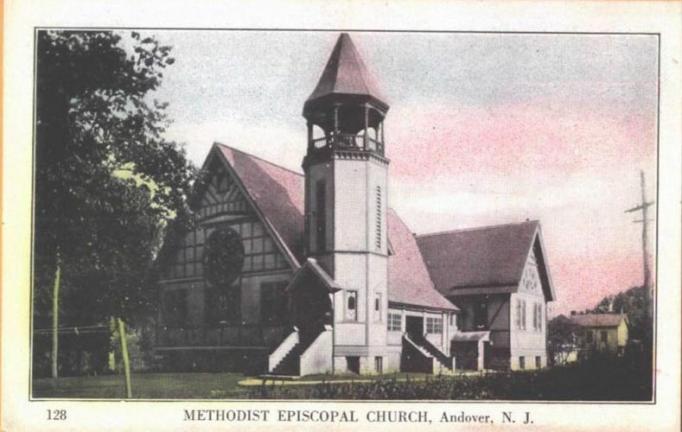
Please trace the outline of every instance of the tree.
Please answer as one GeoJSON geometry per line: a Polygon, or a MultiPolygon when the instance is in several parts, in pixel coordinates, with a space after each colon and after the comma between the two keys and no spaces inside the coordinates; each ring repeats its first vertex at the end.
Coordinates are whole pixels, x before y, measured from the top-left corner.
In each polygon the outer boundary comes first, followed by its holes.
{"type": "Polygon", "coordinates": [[[547,333],[547,341],[549,358],[552,363],[556,365],[566,364],[571,353],[576,351],[578,347],[576,341],[578,330],[578,326],[572,322],[569,318],[563,315],[559,315],[548,322],[547,333]]]}
{"type": "Polygon", "coordinates": [[[124,41],[123,35],[111,32],[59,31],[39,31],[37,43],[34,264],[34,326],[53,325],[52,376],[57,377],[57,331],[59,315],[74,325],[115,318],[124,324],[150,305],[145,287],[151,283],[153,258],[158,248],[160,233],[168,220],[174,218],[179,225],[189,223],[187,200],[194,170],[181,147],[164,139],[163,134],[169,122],[165,112],[167,105],[150,98],[161,82],[164,68],[174,63],[169,46],[162,46],[153,38],[133,32],[124,41]],[[68,304],[59,304],[61,286],[65,297],[73,301],[68,304]]]}
{"type": "Polygon", "coordinates": [[[636,339],[642,341],[647,346],[651,343],[653,321],[648,314],[647,297],[647,290],[643,287],[634,287],[614,295],[605,297],[593,308],[593,312],[601,313],[610,311],[619,313],[620,312],[624,313],[628,316],[629,339],[636,339]]]}

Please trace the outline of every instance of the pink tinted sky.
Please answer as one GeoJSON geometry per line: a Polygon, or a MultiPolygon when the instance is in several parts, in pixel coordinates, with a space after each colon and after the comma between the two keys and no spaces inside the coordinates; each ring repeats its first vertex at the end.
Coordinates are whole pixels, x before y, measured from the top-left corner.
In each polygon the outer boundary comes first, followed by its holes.
{"type": "MultiPolygon", "coordinates": [[[[657,40],[652,36],[492,34],[354,33],[350,34],[391,105],[386,124],[387,150],[390,160],[390,203],[416,233],[536,219],[542,223],[548,258],[559,300],[551,307],[555,314],[592,306],[604,296],[642,283],[640,229],[624,211],[639,200],[639,169],[644,170],[649,181],[648,194],[654,197],[656,168],[657,40]]],[[[158,99],[170,101],[170,114],[175,120],[168,136],[185,143],[190,157],[199,165],[214,141],[220,141],[297,170],[305,149],[305,125],[301,116],[302,104],[314,87],[338,34],[321,32],[196,32],[156,32],[161,41],[173,46],[177,62],[167,73],[158,99]]]]}

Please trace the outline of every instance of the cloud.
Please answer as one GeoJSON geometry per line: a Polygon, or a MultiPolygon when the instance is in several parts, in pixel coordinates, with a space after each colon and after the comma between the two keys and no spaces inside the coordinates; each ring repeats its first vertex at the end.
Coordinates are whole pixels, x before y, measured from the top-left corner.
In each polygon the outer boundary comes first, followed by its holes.
{"type": "Polygon", "coordinates": [[[305,131],[293,129],[286,124],[270,123],[266,126],[233,119],[227,119],[223,121],[208,121],[197,123],[175,123],[168,130],[168,138],[184,143],[189,157],[197,166],[201,166],[213,143],[219,142],[252,154],[294,170],[301,171],[300,164],[306,148],[306,138],[305,131]]]}
{"type": "MultiPolygon", "coordinates": [[[[551,268],[559,296],[556,310],[590,307],[603,296],[641,283],[640,228],[624,210],[637,202],[639,195],[638,170],[644,169],[649,180],[655,178],[656,136],[656,38],[651,36],[618,36],[360,33],[352,35],[370,70],[379,78],[391,105],[386,122],[387,152],[390,159],[390,201],[416,233],[536,219],[541,221],[551,268]]],[[[336,37],[336,33],[210,32],[166,32],[178,61],[169,69],[159,99],[171,101],[170,115],[178,121],[169,130],[169,138],[186,142],[191,160],[200,165],[214,141],[219,141],[298,171],[305,151],[305,125],[300,113],[303,102],[314,86],[336,37]]],[[[649,182],[648,194],[654,196],[654,181],[649,182]]]]}

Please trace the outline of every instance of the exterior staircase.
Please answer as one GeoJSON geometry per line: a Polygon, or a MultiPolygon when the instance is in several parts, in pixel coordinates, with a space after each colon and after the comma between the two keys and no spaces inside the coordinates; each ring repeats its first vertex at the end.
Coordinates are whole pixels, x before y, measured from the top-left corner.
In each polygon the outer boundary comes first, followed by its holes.
{"type": "Polygon", "coordinates": [[[315,335],[308,337],[304,340],[296,342],[281,360],[270,370],[268,375],[281,376],[299,376],[301,373],[301,355],[304,354],[322,332],[321,331],[315,335]]]}
{"type": "Polygon", "coordinates": [[[403,337],[419,348],[421,352],[429,357],[433,357],[438,363],[440,367],[451,371],[454,369],[453,364],[453,359],[445,354],[436,347],[423,335],[407,334],[403,337]]]}

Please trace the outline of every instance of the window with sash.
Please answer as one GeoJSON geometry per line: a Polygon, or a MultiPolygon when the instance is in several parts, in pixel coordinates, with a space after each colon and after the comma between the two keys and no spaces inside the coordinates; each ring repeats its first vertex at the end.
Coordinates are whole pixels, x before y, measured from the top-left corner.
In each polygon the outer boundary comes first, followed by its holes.
{"type": "Polygon", "coordinates": [[[442,318],[437,318],[427,317],[426,324],[426,333],[431,334],[442,334],[443,328],[443,322],[442,318]]]}
{"type": "Polygon", "coordinates": [[[393,313],[389,313],[388,316],[388,330],[391,331],[401,331],[402,329],[402,318],[401,314],[393,313]]]}
{"type": "Polygon", "coordinates": [[[346,299],[345,306],[346,304],[345,313],[345,319],[349,321],[357,321],[357,291],[353,290],[346,290],[346,299]]]}

